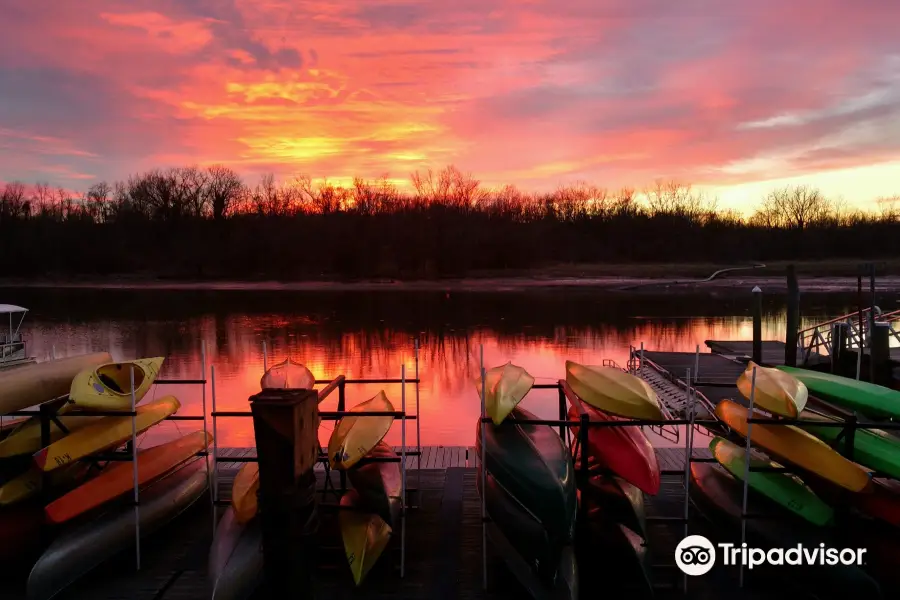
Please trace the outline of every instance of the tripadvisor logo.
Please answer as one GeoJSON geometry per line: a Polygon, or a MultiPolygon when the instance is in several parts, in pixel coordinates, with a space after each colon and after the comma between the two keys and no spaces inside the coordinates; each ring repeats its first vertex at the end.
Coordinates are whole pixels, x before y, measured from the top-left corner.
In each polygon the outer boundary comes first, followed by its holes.
{"type": "Polygon", "coordinates": [[[790,565],[794,566],[805,565],[835,566],[839,565],[853,565],[860,566],[864,564],[864,556],[867,550],[863,548],[833,548],[821,543],[817,546],[806,547],[801,544],[791,547],[765,549],[750,547],[746,544],[720,543],[714,546],[705,536],[692,535],[684,538],[677,546],[675,552],[675,563],[683,573],[693,576],[703,575],[709,572],[717,561],[717,556],[721,558],[721,564],[728,566],[737,566],[742,565],[750,569],[763,565],[790,565]]]}

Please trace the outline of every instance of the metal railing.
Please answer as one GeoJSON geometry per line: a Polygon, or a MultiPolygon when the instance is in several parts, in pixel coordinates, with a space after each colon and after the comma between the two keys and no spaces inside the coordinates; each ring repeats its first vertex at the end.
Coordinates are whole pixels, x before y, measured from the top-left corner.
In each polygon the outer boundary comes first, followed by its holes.
{"type": "Polygon", "coordinates": [[[870,328],[876,323],[887,323],[890,337],[900,346],[900,331],[894,326],[900,319],[900,309],[885,313],[876,305],[874,310],[870,307],[827,320],[799,331],[797,343],[802,355],[801,363],[807,365],[812,354],[833,355],[833,334],[835,326],[839,324],[847,326],[846,348],[852,350],[868,347],[870,338],[870,328]]]}

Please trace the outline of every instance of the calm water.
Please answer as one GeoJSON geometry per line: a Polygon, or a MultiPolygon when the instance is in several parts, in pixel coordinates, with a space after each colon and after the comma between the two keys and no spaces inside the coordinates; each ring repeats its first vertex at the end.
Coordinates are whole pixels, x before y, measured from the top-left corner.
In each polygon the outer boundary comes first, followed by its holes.
{"type": "MultiPolygon", "coordinates": [[[[473,380],[478,374],[481,348],[488,368],[510,360],[526,368],[540,382],[552,382],[564,376],[565,359],[595,365],[608,358],[625,366],[630,345],[669,351],[692,351],[708,339],[752,339],[749,297],[612,295],[601,292],[551,290],[522,293],[314,293],[233,291],[198,291],[4,289],[0,300],[31,308],[23,330],[32,354],[43,360],[53,352],[60,356],[108,349],[116,360],[165,355],[163,378],[199,378],[201,374],[201,345],[205,343],[208,363],[215,366],[215,396],[218,410],[248,410],[248,397],[257,392],[263,369],[263,341],[267,344],[269,365],[289,357],[306,364],[317,377],[325,380],[342,373],[349,378],[400,377],[403,365],[410,379],[416,371],[415,340],[419,338],[419,389],[410,383],[405,396],[409,412],[419,414],[422,445],[472,445],[480,403],[473,380]]],[[[804,325],[847,311],[853,298],[806,296],[802,305],[804,325]]],[[[253,430],[249,419],[217,419],[218,442],[225,446],[253,446],[253,430]]],[[[148,399],[172,393],[182,401],[181,414],[202,415],[201,386],[155,386],[148,399]]],[[[781,297],[766,298],[763,339],[784,339],[784,306],[781,297]]],[[[347,387],[348,406],[367,399],[383,389],[399,411],[402,397],[399,385],[360,385],[347,387]]],[[[555,391],[533,390],[522,405],[542,417],[556,418],[558,409],[555,391]]],[[[198,424],[168,422],[150,431],[141,444],[148,445],[195,428],[198,424]]],[[[396,421],[387,441],[400,444],[401,426],[396,421]]],[[[407,443],[416,444],[416,424],[407,423],[407,443]]],[[[319,437],[326,444],[333,422],[323,422],[319,437]]],[[[337,393],[321,409],[335,410],[337,393]]],[[[211,410],[212,390],[207,386],[207,411],[211,410]]]]}

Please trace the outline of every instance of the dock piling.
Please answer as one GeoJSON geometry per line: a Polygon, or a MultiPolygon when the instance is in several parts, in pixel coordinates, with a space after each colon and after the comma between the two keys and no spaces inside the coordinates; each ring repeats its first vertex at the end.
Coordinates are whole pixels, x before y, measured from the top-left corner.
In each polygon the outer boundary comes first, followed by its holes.
{"type": "Polygon", "coordinates": [[[793,367],[797,367],[798,339],[798,334],[800,326],[800,295],[798,282],[794,265],[790,264],[787,268],[787,288],[788,294],[787,303],[785,348],[784,365],[793,367]]]}
{"type": "Polygon", "coordinates": [[[870,382],[887,387],[891,385],[892,376],[891,371],[890,342],[890,327],[889,323],[881,322],[875,322],[871,334],[871,346],[869,359],[870,365],[870,382]]]}
{"type": "Polygon", "coordinates": [[[752,291],[753,295],[753,330],[752,353],[752,360],[757,364],[762,364],[762,291],[759,286],[755,286],[752,291]]]}
{"type": "Polygon", "coordinates": [[[842,363],[846,354],[849,329],[849,324],[844,322],[839,322],[832,325],[830,356],[831,370],[832,374],[842,375],[844,370],[842,363]]]}

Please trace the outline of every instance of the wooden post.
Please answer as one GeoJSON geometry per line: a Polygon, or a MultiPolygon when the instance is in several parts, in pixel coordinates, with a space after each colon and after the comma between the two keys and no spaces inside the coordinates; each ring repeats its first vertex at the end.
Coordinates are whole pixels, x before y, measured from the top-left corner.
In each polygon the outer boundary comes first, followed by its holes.
{"type": "Polygon", "coordinates": [[[792,264],[787,266],[787,286],[788,292],[786,322],[786,341],[784,363],[787,366],[797,367],[798,344],[797,340],[799,331],[800,306],[799,287],[796,275],[795,266],[792,264]]]}
{"type": "Polygon", "coordinates": [[[889,387],[892,378],[890,362],[890,328],[888,323],[882,322],[876,322],[872,328],[870,355],[869,357],[870,367],[870,382],[889,387]]]}
{"type": "Polygon", "coordinates": [[[849,325],[843,322],[833,323],[832,329],[831,344],[831,354],[830,358],[831,364],[831,373],[838,375],[843,375],[844,371],[842,363],[846,355],[849,325]]]}
{"type": "Polygon", "coordinates": [[[280,595],[297,598],[314,598],[312,575],[316,557],[313,541],[318,522],[316,504],[314,467],[319,454],[318,429],[319,421],[317,392],[313,390],[285,389],[266,389],[250,398],[259,467],[258,511],[261,527],[266,581],[273,594],[276,589],[280,595]]]}
{"type": "Polygon", "coordinates": [[[752,289],[753,297],[753,329],[752,358],[756,364],[762,364],[762,291],[757,285],[752,289]]]}

